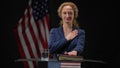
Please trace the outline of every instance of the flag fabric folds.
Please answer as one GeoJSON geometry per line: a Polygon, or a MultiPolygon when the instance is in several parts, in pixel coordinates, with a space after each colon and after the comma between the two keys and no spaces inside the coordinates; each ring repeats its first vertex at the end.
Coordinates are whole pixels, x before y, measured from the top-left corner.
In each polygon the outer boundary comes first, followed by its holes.
{"type": "MultiPolygon", "coordinates": [[[[49,20],[48,5],[48,1],[46,0],[29,0],[28,6],[27,6],[23,15],[20,19],[17,25],[14,30],[15,35],[17,42],[21,57],[21,58],[26,59],[41,58],[41,50],[48,49],[48,44],[49,32],[50,28],[49,24],[49,20]]],[[[36,62],[34,61],[26,61],[25,63],[24,61],[25,68],[36,68],[36,62]]]]}

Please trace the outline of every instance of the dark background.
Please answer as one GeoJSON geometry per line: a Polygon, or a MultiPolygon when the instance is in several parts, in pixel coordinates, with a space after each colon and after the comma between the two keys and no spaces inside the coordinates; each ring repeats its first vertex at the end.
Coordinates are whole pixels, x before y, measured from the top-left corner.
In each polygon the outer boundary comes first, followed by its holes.
{"type": "MultiPolygon", "coordinates": [[[[92,63],[86,62],[82,63],[83,68],[116,68],[119,64],[120,58],[119,60],[120,54],[120,50],[117,44],[116,36],[116,7],[112,5],[115,5],[115,2],[111,0],[102,0],[104,1],[98,0],[63,0],[66,1],[73,1],[78,6],[79,10],[79,15],[77,19],[81,28],[85,29],[86,33],[86,43],[84,52],[81,54],[87,59],[92,59],[105,61],[107,64],[96,63],[92,63]]],[[[1,54],[0,56],[1,62],[0,64],[1,68],[23,68],[23,64],[18,62],[15,62],[13,61],[17,59],[21,57],[20,56],[16,42],[14,37],[13,30],[15,26],[23,15],[28,2],[28,0],[1,0],[0,5],[0,44],[0,50],[1,54]]],[[[58,26],[60,18],[58,17],[57,13],[57,9],[59,5],[64,1],[60,0],[49,0],[49,7],[51,28],[56,27],[58,26]]]]}

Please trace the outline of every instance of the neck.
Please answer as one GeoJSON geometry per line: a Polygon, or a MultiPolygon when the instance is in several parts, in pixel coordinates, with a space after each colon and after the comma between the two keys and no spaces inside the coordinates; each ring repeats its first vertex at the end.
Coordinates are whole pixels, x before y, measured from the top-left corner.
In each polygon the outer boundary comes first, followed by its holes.
{"type": "Polygon", "coordinates": [[[72,24],[70,23],[63,23],[63,28],[66,29],[71,29],[72,28],[72,24]]]}
{"type": "Polygon", "coordinates": [[[67,24],[68,25],[63,25],[63,28],[64,32],[71,32],[72,30],[72,26],[67,24]]]}

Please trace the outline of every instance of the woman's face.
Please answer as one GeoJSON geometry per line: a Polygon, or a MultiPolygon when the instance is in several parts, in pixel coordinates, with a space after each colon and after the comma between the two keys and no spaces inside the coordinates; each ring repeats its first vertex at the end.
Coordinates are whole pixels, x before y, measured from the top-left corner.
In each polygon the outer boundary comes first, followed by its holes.
{"type": "Polygon", "coordinates": [[[69,6],[64,6],[62,9],[61,13],[61,17],[63,21],[63,22],[68,23],[72,23],[74,18],[74,11],[71,6],[67,5],[69,6]]]}

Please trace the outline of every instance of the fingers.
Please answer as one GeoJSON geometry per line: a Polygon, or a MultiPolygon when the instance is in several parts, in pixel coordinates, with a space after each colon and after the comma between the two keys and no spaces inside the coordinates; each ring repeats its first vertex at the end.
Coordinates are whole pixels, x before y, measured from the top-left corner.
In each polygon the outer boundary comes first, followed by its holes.
{"type": "Polygon", "coordinates": [[[77,51],[73,51],[69,52],[64,52],[65,55],[76,56],[77,56],[77,51]]]}
{"type": "Polygon", "coordinates": [[[69,54],[65,51],[64,54],[67,55],[69,54]]]}
{"type": "Polygon", "coordinates": [[[72,51],[67,53],[69,54],[67,55],[73,56],[77,56],[77,51],[72,51]]]}
{"type": "Polygon", "coordinates": [[[75,30],[71,32],[66,36],[66,38],[68,41],[73,39],[74,38],[78,35],[78,30],[75,30]]]}
{"type": "Polygon", "coordinates": [[[78,34],[78,30],[74,30],[73,32],[72,30],[72,35],[70,35],[74,37],[73,38],[77,36],[78,34]]]}
{"type": "Polygon", "coordinates": [[[72,31],[73,34],[77,35],[78,34],[78,30],[76,30],[72,31]]]}

